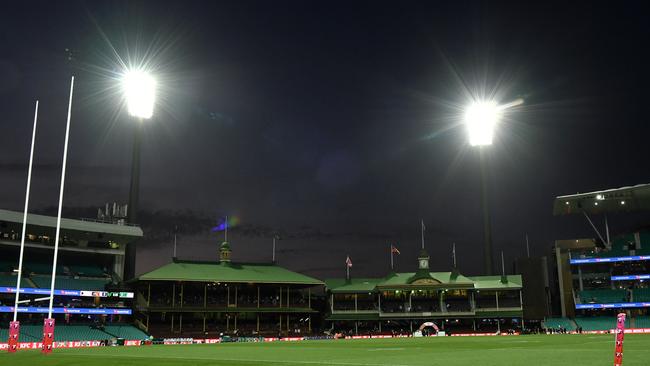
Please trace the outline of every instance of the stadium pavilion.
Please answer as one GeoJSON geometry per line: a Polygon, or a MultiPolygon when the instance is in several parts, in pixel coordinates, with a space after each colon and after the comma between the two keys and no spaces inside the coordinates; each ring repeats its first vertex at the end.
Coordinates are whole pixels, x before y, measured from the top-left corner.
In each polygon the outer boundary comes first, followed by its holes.
{"type": "Polygon", "coordinates": [[[499,331],[503,327],[510,329],[518,328],[523,315],[522,300],[522,280],[520,275],[465,277],[455,269],[450,272],[429,272],[429,256],[423,248],[418,257],[418,271],[409,273],[400,273],[392,272],[382,278],[365,278],[331,279],[325,280],[329,304],[329,313],[326,317],[334,331],[344,331],[358,333],[412,332],[419,328],[422,323],[433,321],[440,328],[449,331],[476,332],[499,331]]]}
{"type": "Polygon", "coordinates": [[[140,315],[138,320],[148,332],[157,336],[190,337],[212,335],[298,335],[312,332],[312,316],[318,313],[313,303],[314,294],[312,290],[316,287],[322,289],[323,283],[319,280],[288,270],[273,263],[236,263],[231,261],[231,247],[225,242],[220,245],[220,262],[174,261],[150,272],[140,275],[136,280],[136,308],[140,315]]]}

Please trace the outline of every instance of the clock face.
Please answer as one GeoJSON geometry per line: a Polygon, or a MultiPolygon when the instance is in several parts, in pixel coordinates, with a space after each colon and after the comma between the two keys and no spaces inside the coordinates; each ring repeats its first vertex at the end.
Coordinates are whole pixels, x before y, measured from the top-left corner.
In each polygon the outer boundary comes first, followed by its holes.
{"type": "Polygon", "coordinates": [[[425,259],[421,259],[420,262],[420,268],[428,268],[428,261],[425,259]]]}

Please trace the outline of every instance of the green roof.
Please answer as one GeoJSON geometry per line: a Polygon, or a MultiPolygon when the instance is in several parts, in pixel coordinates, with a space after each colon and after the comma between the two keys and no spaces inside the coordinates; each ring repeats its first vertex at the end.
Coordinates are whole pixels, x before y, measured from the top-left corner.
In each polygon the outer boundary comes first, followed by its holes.
{"type": "Polygon", "coordinates": [[[518,289],[522,288],[522,279],[521,275],[507,275],[507,282],[501,282],[501,276],[480,276],[470,277],[474,282],[474,287],[477,289],[518,289]]]}
{"type": "Polygon", "coordinates": [[[373,292],[375,289],[378,283],[382,282],[385,279],[379,278],[352,278],[349,282],[344,279],[326,279],[325,282],[327,288],[332,292],[354,293],[358,293],[373,292]]]}
{"type": "Polygon", "coordinates": [[[367,278],[351,279],[349,282],[344,279],[329,279],[325,280],[327,288],[330,292],[337,293],[352,293],[371,292],[381,289],[401,288],[410,286],[417,287],[422,287],[433,286],[439,288],[456,288],[491,289],[518,289],[522,288],[522,282],[521,275],[508,275],[506,284],[501,282],[501,276],[479,276],[467,277],[460,274],[454,276],[452,272],[430,272],[430,276],[441,284],[430,284],[414,285],[409,283],[415,274],[414,272],[408,272],[406,273],[393,273],[384,278],[367,278]]]}
{"type": "Polygon", "coordinates": [[[322,281],[313,278],[296,272],[291,271],[273,264],[255,264],[192,262],[172,262],[150,272],[140,275],[137,279],[141,281],[177,281],[200,282],[228,282],[251,283],[274,283],[312,285],[323,285],[322,281]]]}
{"type": "MultiPolygon", "coordinates": [[[[473,285],[473,281],[466,277],[459,274],[456,278],[452,278],[452,272],[430,272],[430,276],[435,280],[446,286],[451,287],[458,285],[464,287],[473,285]]],[[[396,273],[389,277],[378,285],[380,287],[405,286],[409,286],[409,280],[416,274],[413,272],[406,273],[396,273]]]]}

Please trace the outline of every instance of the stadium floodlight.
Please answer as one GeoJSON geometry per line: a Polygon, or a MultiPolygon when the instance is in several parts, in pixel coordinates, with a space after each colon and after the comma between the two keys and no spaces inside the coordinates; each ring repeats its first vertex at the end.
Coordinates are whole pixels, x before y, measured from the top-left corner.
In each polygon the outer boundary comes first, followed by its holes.
{"type": "Polygon", "coordinates": [[[469,137],[469,142],[471,146],[483,146],[492,144],[493,136],[495,127],[499,120],[501,115],[501,110],[496,102],[492,101],[479,101],[473,103],[466,109],[464,118],[469,137]]]}
{"type": "Polygon", "coordinates": [[[125,73],[122,78],[122,84],[127,104],[129,114],[140,119],[147,119],[152,117],[155,99],[156,80],[147,72],[140,70],[130,70],[125,73]]]}
{"type": "Polygon", "coordinates": [[[505,110],[523,104],[523,99],[519,98],[504,104],[499,104],[495,101],[489,100],[485,101],[479,100],[473,102],[465,109],[464,120],[468,131],[469,139],[470,146],[484,146],[492,144],[493,137],[495,128],[500,121],[505,110]]]}

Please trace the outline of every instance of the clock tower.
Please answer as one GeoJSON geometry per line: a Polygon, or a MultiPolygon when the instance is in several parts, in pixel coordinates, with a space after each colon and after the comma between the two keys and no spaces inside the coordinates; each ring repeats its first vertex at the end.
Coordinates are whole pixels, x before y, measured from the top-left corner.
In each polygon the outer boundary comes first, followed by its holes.
{"type": "Polygon", "coordinates": [[[428,272],[429,270],[429,260],[430,258],[428,254],[425,249],[422,249],[419,254],[418,259],[418,271],[424,271],[428,272]]]}
{"type": "Polygon", "coordinates": [[[231,255],[231,251],[229,243],[225,241],[221,244],[219,254],[221,264],[222,263],[228,263],[232,260],[230,259],[231,255]]]}
{"type": "Polygon", "coordinates": [[[424,247],[420,252],[417,259],[418,261],[418,268],[414,275],[407,281],[411,284],[418,285],[435,285],[441,283],[430,276],[429,261],[430,258],[424,247]]]}

